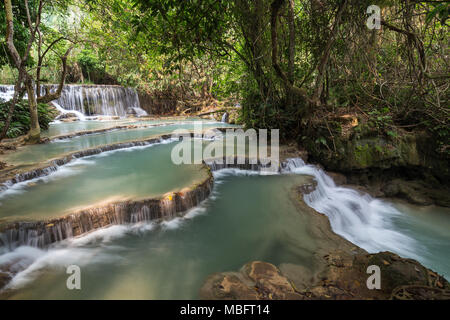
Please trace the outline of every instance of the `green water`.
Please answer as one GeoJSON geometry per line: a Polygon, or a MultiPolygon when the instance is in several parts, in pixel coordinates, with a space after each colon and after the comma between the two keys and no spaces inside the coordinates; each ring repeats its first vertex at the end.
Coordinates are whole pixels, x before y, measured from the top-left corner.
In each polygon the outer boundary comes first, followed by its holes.
{"type": "Polygon", "coordinates": [[[46,137],[51,137],[70,134],[77,132],[110,128],[117,126],[124,125],[157,124],[171,122],[198,121],[202,120],[198,118],[171,118],[159,120],[160,119],[150,120],[138,120],[131,118],[115,120],[104,120],[102,121],[92,120],[69,122],[57,122],[51,124],[48,130],[42,132],[42,135],[46,137]]]}
{"type": "MultiPolygon", "coordinates": [[[[315,240],[308,233],[309,217],[298,210],[289,195],[292,186],[303,183],[304,176],[229,176],[221,178],[214,191],[217,197],[209,200],[188,219],[180,219],[155,227],[151,230],[143,226],[133,228],[122,226],[111,227],[60,247],[55,247],[46,252],[36,253],[42,256],[32,267],[38,270],[25,276],[29,279],[35,279],[9,298],[54,299],[196,299],[201,285],[208,275],[215,272],[237,270],[248,261],[261,260],[276,264],[293,263],[313,269],[313,253],[316,248],[315,240]],[[65,267],[71,264],[81,265],[82,289],[70,291],[66,287],[65,267]]],[[[15,281],[20,287],[20,277],[15,281]]]]}
{"type": "MultiPolygon", "coordinates": [[[[0,265],[14,263],[23,271],[16,276],[11,284],[15,289],[9,298],[58,299],[175,299],[198,298],[198,291],[205,279],[211,273],[237,270],[248,261],[261,260],[276,264],[293,263],[314,270],[313,255],[322,239],[315,239],[309,231],[310,221],[308,216],[297,208],[290,196],[291,187],[304,183],[305,175],[258,176],[226,175],[219,171],[212,197],[199,208],[192,211],[186,219],[176,219],[161,225],[141,224],[130,226],[113,226],[76,239],[57,244],[45,250],[23,246],[0,256],[0,265]],[[73,264],[80,265],[82,272],[82,291],[66,289],[66,267],[73,264]]],[[[199,166],[187,165],[175,166],[170,160],[170,153],[175,143],[110,152],[82,159],[60,169],[57,173],[41,179],[17,185],[0,196],[0,218],[23,216],[33,218],[61,215],[74,209],[113,199],[136,198],[162,194],[189,185],[200,177],[199,166]]],[[[411,240],[403,244],[424,265],[450,278],[450,210],[433,206],[419,207],[393,201],[400,214],[382,218],[390,220],[383,224],[411,240]]],[[[38,146],[20,157],[32,162],[41,157],[51,157],[45,153],[56,154],[86,147],[76,139],[81,139],[92,146],[119,141],[126,141],[161,133],[166,133],[180,127],[192,129],[193,125],[178,124],[172,127],[132,130],[76,138],[61,142],[38,146]]],[[[383,237],[379,229],[372,229],[373,237],[383,237]]]]}
{"type": "Polygon", "coordinates": [[[115,201],[132,198],[147,198],[160,195],[189,186],[206,176],[206,171],[198,165],[192,165],[176,166],[170,160],[170,152],[175,143],[142,147],[137,147],[125,150],[117,150],[81,159],[60,168],[57,172],[45,177],[15,185],[10,189],[0,194],[0,218],[37,218],[58,216],[76,209],[107,201],[115,201]]]}
{"type": "Polygon", "coordinates": [[[77,132],[92,130],[104,129],[109,128],[120,125],[128,124],[130,121],[126,119],[125,120],[105,121],[89,121],[63,122],[59,122],[51,124],[48,130],[42,132],[42,135],[48,137],[52,137],[56,136],[69,134],[77,132]]]}
{"type": "Polygon", "coordinates": [[[446,208],[434,206],[418,206],[409,204],[396,200],[392,202],[398,210],[404,214],[396,218],[393,222],[395,227],[404,234],[416,240],[415,252],[418,261],[445,276],[447,280],[450,280],[450,208],[446,208]]]}
{"type": "MultiPolygon", "coordinates": [[[[194,122],[190,123],[180,124],[139,129],[125,130],[119,130],[115,131],[76,137],[69,139],[57,141],[45,144],[25,146],[13,153],[2,156],[0,160],[16,165],[21,164],[29,164],[42,162],[59,156],[69,152],[97,147],[103,145],[138,140],[148,138],[155,135],[166,134],[170,134],[176,129],[194,130],[194,122]]],[[[205,129],[219,127],[233,127],[233,126],[216,122],[204,122],[201,128],[205,129]]]]}

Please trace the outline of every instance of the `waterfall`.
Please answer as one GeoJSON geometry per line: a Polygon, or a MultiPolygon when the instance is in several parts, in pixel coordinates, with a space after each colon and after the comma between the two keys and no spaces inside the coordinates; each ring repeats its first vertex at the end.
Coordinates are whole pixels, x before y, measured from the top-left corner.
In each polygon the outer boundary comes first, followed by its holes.
{"type": "Polygon", "coordinates": [[[224,123],[228,123],[229,118],[229,114],[226,112],[225,112],[222,117],[221,122],[224,123]]]}
{"type": "MultiPolygon", "coordinates": [[[[66,110],[73,111],[77,111],[85,115],[99,115],[118,116],[122,117],[126,116],[128,107],[129,108],[140,110],[146,115],[146,112],[141,109],[137,93],[133,88],[127,88],[119,86],[99,85],[65,85],[60,98],[54,101],[60,106],[66,110]]],[[[50,90],[52,91],[56,89],[56,86],[52,86],[50,90]]]]}
{"type": "MultiPolygon", "coordinates": [[[[140,107],[139,99],[136,90],[132,88],[126,88],[121,86],[105,85],[64,85],[60,98],[52,102],[61,113],[73,113],[82,119],[86,115],[101,115],[125,117],[129,111],[136,116],[144,116],[148,114],[140,107]]],[[[10,85],[0,85],[0,99],[8,101],[13,98],[14,90],[14,86],[10,85]]],[[[43,96],[48,88],[52,93],[57,89],[57,85],[43,85],[40,89],[43,96]]]]}
{"type": "Polygon", "coordinates": [[[0,103],[11,100],[13,98],[14,90],[14,85],[0,85],[0,103]]]}
{"type": "Polygon", "coordinates": [[[325,215],[329,218],[333,231],[361,247],[370,252],[375,252],[389,250],[408,257],[417,258],[413,249],[417,245],[414,240],[403,234],[395,230],[392,221],[402,213],[388,203],[374,198],[366,194],[361,194],[353,189],[336,186],[333,180],[322,170],[315,166],[305,164],[302,159],[296,158],[287,160],[282,167],[283,172],[309,175],[315,178],[317,185],[314,191],[304,195],[304,200],[308,206],[325,215]]]}

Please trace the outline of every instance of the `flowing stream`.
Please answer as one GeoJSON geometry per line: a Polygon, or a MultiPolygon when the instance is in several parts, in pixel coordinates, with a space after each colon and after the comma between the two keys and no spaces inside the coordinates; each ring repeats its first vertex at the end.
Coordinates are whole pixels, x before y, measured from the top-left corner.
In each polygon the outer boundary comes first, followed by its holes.
{"type": "MultiPolygon", "coordinates": [[[[400,202],[375,199],[348,188],[339,187],[321,170],[298,159],[290,159],[282,165],[281,175],[262,175],[257,172],[227,169],[214,172],[215,182],[212,195],[183,218],[178,218],[158,224],[148,222],[129,225],[117,225],[98,230],[82,236],[56,243],[46,248],[23,246],[10,250],[4,247],[0,249],[0,271],[6,267],[15,274],[8,286],[8,298],[65,299],[125,299],[130,298],[149,299],[178,299],[197,298],[199,289],[206,277],[212,273],[239,269],[245,263],[254,260],[261,260],[277,264],[295,264],[311,270],[315,268],[313,257],[320,241],[310,230],[310,215],[299,209],[291,195],[292,187],[306,183],[311,175],[317,182],[317,189],[304,197],[306,203],[316,210],[327,215],[335,232],[370,252],[388,250],[416,260],[449,278],[450,274],[450,211],[444,208],[411,206],[400,202]],[[66,290],[66,267],[73,263],[82,267],[82,290],[66,290]]],[[[59,216],[80,208],[103,202],[156,196],[191,185],[205,174],[195,165],[174,165],[170,159],[171,151],[176,142],[168,140],[163,143],[106,152],[73,161],[47,176],[20,183],[0,193],[0,220],[31,219],[59,216]]],[[[170,132],[177,128],[193,129],[193,123],[183,122],[160,127],[115,131],[78,137],[36,146],[27,146],[7,156],[14,163],[29,164],[47,160],[67,152],[95,147],[105,144],[130,141],[170,132]]],[[[70,123],[52,124],[53,135],[77,130],[85,124],[81,122],[76,125],[70,123]]],[[[229,125],[217,123],[204,123],[205,128],[229,125]]],[[[107,127],[115,123],[101,123],[107,127]]]]}

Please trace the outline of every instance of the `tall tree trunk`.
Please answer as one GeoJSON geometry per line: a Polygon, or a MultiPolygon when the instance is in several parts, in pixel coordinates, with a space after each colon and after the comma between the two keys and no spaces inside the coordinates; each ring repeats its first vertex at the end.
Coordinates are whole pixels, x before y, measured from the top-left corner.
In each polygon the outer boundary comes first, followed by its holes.
{"type": "Polygon", "coordinates": [[[319,100],[322,94],[323,88],[323,79],[325,74],[325,70],[328,62],[331,51],[332,45],[334,44],[341,19],[343,12],[346,7],[348,2],[347,0],[343,0],[339,6],[331,32],[330,36],[325,47],[317,68],[318,74],[316,80],[316,84],[315,91],[313,95],[313,100],[315,104],[319,104],[320,102],[319,100]]]}
{"type": "Polygon", "coordinates": [[[289,0],[288,14],[289,36],[289,47],[288,68],[288,78],[289,80],[293,85],[294,81],[294,69],[295,47],[295,24],[294,7],[295,3],[294,0],[289,0]]]}
{"type": "Polygon", "coordinates": [[[290,82],[288,77],[283,71],[280,66],[278,62],[278,40],[277,23],[280,10],[285,0],[274,0],[271,5],[271,35],[272,57],[272,65],[274,69],[276,74],[283,82],[289,92],[293,95],[305,101],[308,105],[311,103],[311,99],[307,96],[307,92],[302,88],[296,86],[290,82]]]}
{"type": "MultiPolygon", "coordinates": [[[[294,70],[295,48],[295,27],[294,4],[295,6],[294,0],[289,0],[288,13],[289,38],[288,62],[288,79],[291,84],[294,84],[294,70]]],[[[293,94],[288,85],[287,90],[287,103],[288,107],[293,107],[293,94]]]]}
{"type": "Polygon", "coordinates": [[[31,77],[27,77],[25,81],[28,96],[28,100],[30,115],[30,119],[31,121],[30,126],[30,130],[28,136],[28,140],[33,143],[40,142],[40,127],[38,119],[38,114],[36,97],[35,86],[33,79],[31,77]]]}

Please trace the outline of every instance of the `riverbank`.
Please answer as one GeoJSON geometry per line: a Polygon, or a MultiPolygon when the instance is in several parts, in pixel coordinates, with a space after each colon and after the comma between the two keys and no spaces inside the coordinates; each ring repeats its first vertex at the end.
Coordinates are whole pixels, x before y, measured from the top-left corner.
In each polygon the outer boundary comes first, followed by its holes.
{"type": "Polygon", "coordinates": [[[240,300],[318,300],[368,300],[379,299],[420,300],[429,299],[433,300],[450,299],[450,285],[446,279],[435,272],[423,266],[415,260],[403,258],[391,252],[383,252],[371,254],[349,242],[332,231],[328,218],[307,206],[303,199],[303,195],[312,192],[315,187],[314,183],[299,186],[291,191],[300,211],[309,213],[312,219],[311,232],[315,233],[322,239],[320,247],[315,253],[315,273],[301,265],[289,264],[282,264],[278,266],[262,261],[255,261],[247,263],[238,271],[223,272],[210,275],[206,280],[200,291],[201,299],[240,300]],[[374,265],[380,267],[381,285],[380,290],[369,290],[366,283],[371,273],[367,273],[368,267],[374,265]]]}

